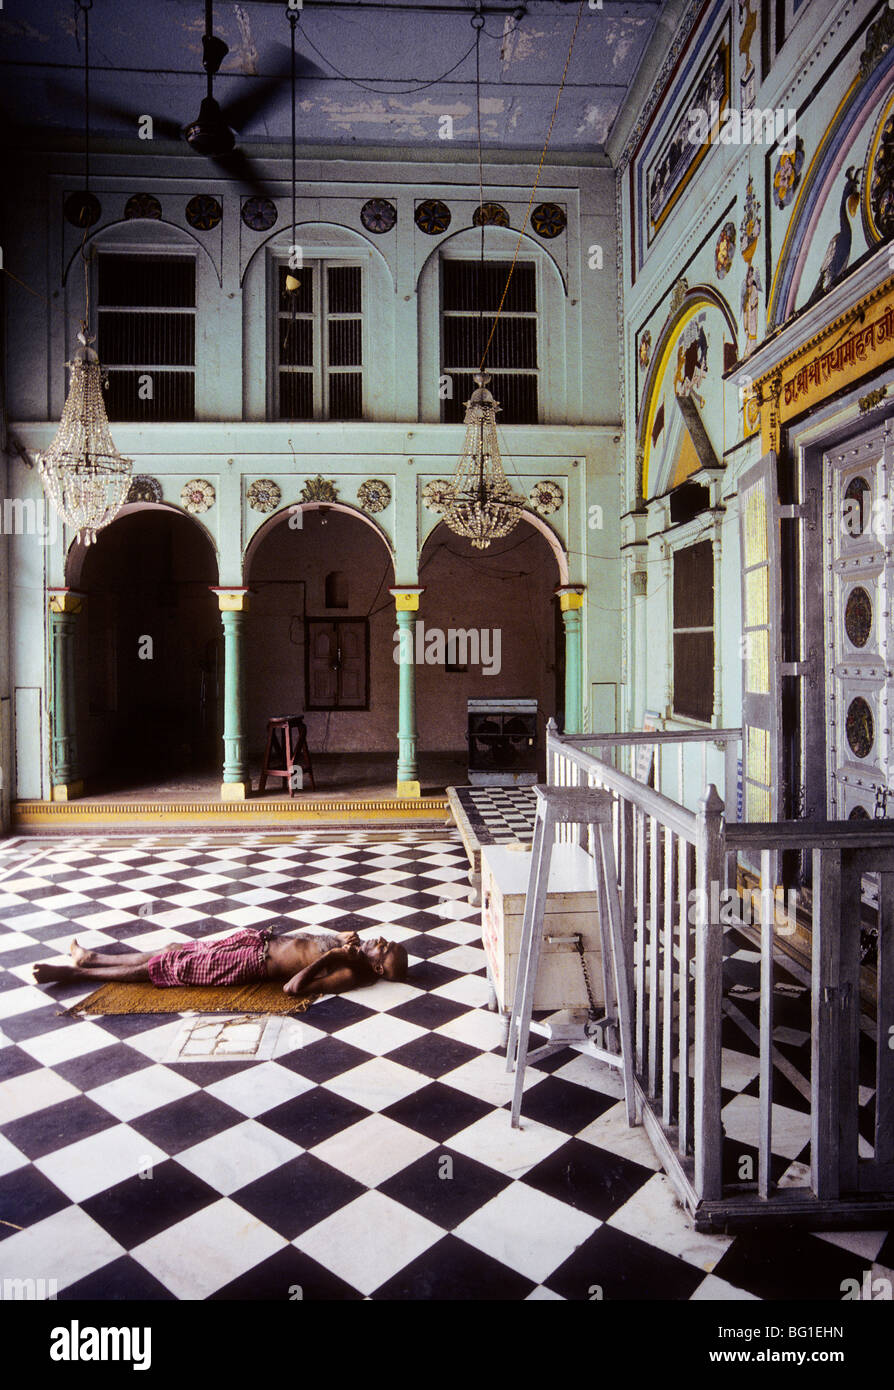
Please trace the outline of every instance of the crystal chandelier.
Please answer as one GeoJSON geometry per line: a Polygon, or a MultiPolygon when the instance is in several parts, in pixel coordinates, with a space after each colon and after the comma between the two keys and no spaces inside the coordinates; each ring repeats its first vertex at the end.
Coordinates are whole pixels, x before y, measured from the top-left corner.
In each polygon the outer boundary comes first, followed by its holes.
{"type": "Polygon", "coordinates": [[[104,374],[96,353],[90,345],[93,340],[83,327],[77,338],[81,345],[69,365],[71,380],[58,431],[49,449],[37,457],[39,471],[46,494],[65,524],[78,533],[78,540],[88,544],[95,541],[97,531],[112,520],[126,499],[132,479],[132,461],[121,456],[113,443],[102,394],[104,374]]]}
{"type": "Polygon", "coordinates": [[[496,433],[495,412],[500,408],[487,386],[491,377],[480,371],[473,379],[479,384],[466,405],[466,435],[464,447],[452,480],[443,520],[454,533],[469,539],[477,549],[486,549],[492,541],[507,536],[518,523],[525,505],[524,496],[513,493],[503,468],[496,433]]]}
{"type": "MultiPolygon", "coordinates": [[[[121,457],[112,441],[102,393],[107,377],[91,344],[96,339],[88,334],[90,308],[88,260],[85,247],[90,220],[85,220],[82,247],[85,283],[85,313],[77,338],[81,346],[68,364],[72,376],[59,428],[50,449],[36,457],[45,493],[66,526],[77,532],[77,539],[88,545],[96,540],[96,532],[112,520],[125,501],[132,481],[132,460],[121,457]]],[[[89,11],[94,0],[77,0],[84,23],[84,208],[89,200],[90,163],[89,82],[89,11]]]]}

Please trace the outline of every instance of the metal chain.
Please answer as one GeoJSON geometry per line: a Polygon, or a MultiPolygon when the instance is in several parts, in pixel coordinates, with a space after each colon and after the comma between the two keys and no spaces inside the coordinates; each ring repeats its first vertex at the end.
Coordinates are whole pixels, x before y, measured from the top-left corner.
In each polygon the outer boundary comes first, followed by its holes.
{"type": "Polygon", "coordinates": [[[584,948],[582,935],[578,933],[575,948],[579,955],[586,989],[589,1000],[589,1015],[591,1020],[595,1020],[599,1015],[599,1011],[596,1005],[589,969],[584,948]]]}

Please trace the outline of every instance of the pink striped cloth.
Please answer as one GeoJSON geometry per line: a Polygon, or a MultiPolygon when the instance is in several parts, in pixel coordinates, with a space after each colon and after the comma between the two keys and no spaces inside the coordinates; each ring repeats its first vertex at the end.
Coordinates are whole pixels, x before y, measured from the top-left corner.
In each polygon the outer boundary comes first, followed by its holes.
{"type": "Polygon", "coordinates": [[[266,956],[272,931],[248,928],[221,940],[188,942],[168,949],[151,958],[147,964],[150,980],[154,986],[162,988],[189,985],[213,985],[238,984],[267,979],[266,956]]]}

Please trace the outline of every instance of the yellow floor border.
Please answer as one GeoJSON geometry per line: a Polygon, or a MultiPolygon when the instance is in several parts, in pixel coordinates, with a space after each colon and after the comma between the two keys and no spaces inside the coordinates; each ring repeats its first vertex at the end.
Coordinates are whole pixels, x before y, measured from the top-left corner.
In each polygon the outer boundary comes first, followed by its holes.
{"type": "Polygon", "coordinates": [[[72,802],[21,801],[11,806],[12,828],[16,829],[118,824],[145,825],[178,824],[245,826],[292,825],[367,821],[392,822],[444,821],[450,815],[447,798],[433,797],[416,799],[360,800],[341,800],[301,803],[285,801],[197,802],[174,803],[148,802],[87,804],[72,802]]]}

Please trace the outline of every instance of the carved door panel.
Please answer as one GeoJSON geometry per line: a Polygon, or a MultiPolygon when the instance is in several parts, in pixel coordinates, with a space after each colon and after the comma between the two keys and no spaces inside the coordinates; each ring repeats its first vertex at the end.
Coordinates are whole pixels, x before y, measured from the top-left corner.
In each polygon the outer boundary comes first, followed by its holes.
{"type": "Polygon", "coordinates": [[[827,801],[829,819],[874,817],[878,803],[882,808],[894,771],[894,743],[890,722],[894,709],[894,551],[891,441],[887,430],[881,428],[824,455],[824,637],[826,648],[827,801]]]}

